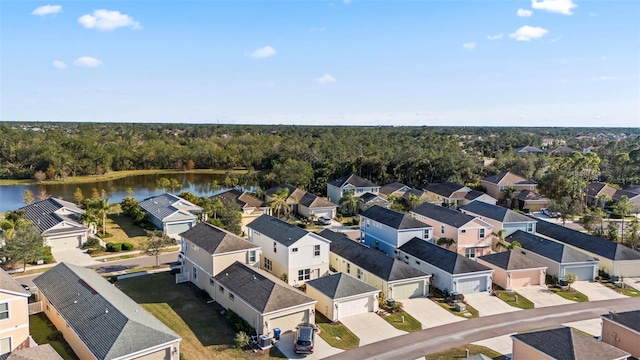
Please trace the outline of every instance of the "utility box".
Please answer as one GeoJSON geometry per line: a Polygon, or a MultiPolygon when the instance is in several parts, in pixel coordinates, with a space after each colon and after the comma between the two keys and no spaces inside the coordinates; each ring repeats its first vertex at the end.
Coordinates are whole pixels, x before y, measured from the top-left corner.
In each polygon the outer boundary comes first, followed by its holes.
{"type": "Polygon", "coordinates": [[[269,335],[260,335],[258,340],[258,344],[259,346],[262,350],[267,349],[272,347],[271,339],[269,335]]]}
{"type": "Polygon", "coordinates": [[[467,311],[466,304],[464,303],[459,302],[455,304],[455,309],[460,312],[465,312],[467,311]]]}

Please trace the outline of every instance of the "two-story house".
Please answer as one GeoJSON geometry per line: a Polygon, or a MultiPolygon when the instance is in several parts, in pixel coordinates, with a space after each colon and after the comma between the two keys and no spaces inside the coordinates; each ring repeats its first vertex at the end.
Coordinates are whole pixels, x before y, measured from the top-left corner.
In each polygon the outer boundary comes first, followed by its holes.
{"type": "Polygon", "coordinates": [[[214,291],[212,278],[225,268],[237,261],[250,266],[257,266],[260,261],[260,247],[236,235],[207,223],[202,222],[180,235],[182,239],[180,259],[182,263],[182,275],[188,277],[190,281],[213,296],[214,291]]]}
{"type": "MultiPolygon", "coordinates": [[[[480,202],[473,202],[459,209],[464,213],[478,218],[488,223],[493,226],[493,232],[497,233],[504,229],[503,236],[505,237],[513,233],[518,230],[533,234],[536,232],[536,228],[537,220],[503,207],[480,202]]],[[[497,240],[494,236],[493,243],[494,248],[497,240]]]]}
{"type": "Polygon", "coordinates": [[[238,189],[230,189],[219,194],[212,196],[212,198],[216,198],[223,202],[235,203],[241,209],[241,229],[245,234],[247,231],[246,225],[260,216],[264,214],[271,215],[271,207],[265,202],[250,194],[245,191],[238,189]]]}
{"type": "Polygon", "coordinates": [[[640,206],[640,194],[629,190],[621,189],[617,189],[605,183],[599,182],[594,182],[587,185],[586,200],[588,205],[604,207],[607,201],[614,200],[620,200],[621,196],[626,196],[631,201],[634,206],[640,206]]]}
{"type": "Polygon", "coordinates": [[[499,199],[504,198],[504,190],[512,187],[517,191],[527,190],[535,192],[536,191],[537,183],[526,179],[520,176],[510,172],[506,172],[495,175],[489,176],[481,180],[481,184],[485,187],[488,194],[494,198],[499,199]]]}
{"type": "Polygon", "coordinates": [[[259,267],[283,279],[291,285],[300,285],[307,281],[327,274],[329,270],[329,247],[330,241],[318,235],[268,215],[263,215],[247,225],[248,231],[248,241],[261,247],[262,251],[262,257],[259,267]]]}
{"type": "Polygon", "coordinates": [[[455,240],[454,249],[458,254],[471,258],[479,257],[491,253],[492,239],[492,232],[493,226],[487,222],[473,216],[454,210],[440,206],[427,203],[423,203],[415,209],[411,211],[411,215],[417,219],[434,226],[433,239],[447,238],[455,240]]]}
{"type": "Polygon", "coordinates": [[[426,241],[431,241],[433,234],[433,226],[414,218],[407,214],[401,213],[378,206],[374,206],[360,214],[360,226],[361,238],[367,246],[383,252],[388,255],[393,256],[395,250],[406,242],[415,237],[421,238],[426,241]]]}
{"type": "Polygon", "coordinates": [[[492,204],[496,204],[497,200],[489,195],[479,191],[470,188],[466,186],[450,182],[446,182],[442,183],[433,183],[421,186],[426,195],[429,199],[428,202],[439,205],[456,209],[473,201],[480,201],[492,204]]]}
{"type": "Polygon", "coordinates": [[[629,353],[636,358],[640,358],[640,310],[634,310],[636,311],[616,312],[618,313],[610,312],[606,315],[602,315],[602,333],[601,337],[602,341],[617,348],[629,353]]]}
{"type": "Polygon", "coordinates": [[[200,219],[206,222],[206,213],[204,209],[186,200],[172,194],[167,193],[148,198],[139,203],[140,207],[148,214],[148,219],[154,226],[170,236],[175,236],[193,227],[200,219]]]}
{"type": "Polygon", "coordinates": [[[27,291],[7,273],[2,269],[0,269],[0,358],[5,354],[24,348],[29,347],[30,343],[28,300],[31,294],[27,291]]]}
{"type": "Polygon", "coordinates": [[[375,195],[379,195],[380,186],[368,180],[353,174],[334,179],[327,182],[327,195],[330,201],[336,204],[339,204],[345,192],[352,192],[355,197],[359,197],[366,193],[370,193],[375,195]]]}

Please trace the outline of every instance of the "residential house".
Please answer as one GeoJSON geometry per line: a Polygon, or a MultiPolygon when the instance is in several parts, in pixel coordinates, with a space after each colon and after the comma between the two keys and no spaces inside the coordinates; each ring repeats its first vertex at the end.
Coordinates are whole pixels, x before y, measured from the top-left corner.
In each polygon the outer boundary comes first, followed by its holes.
{"type": "Polygon", "coordinates": [[[179,257],[182,261],[182,275],[187,276],[192,283],[212,295],[214,291],[212,278],[225,268],[237,261],[252,266],[258,266],[260,259],[260,247],[236,235],[207,223],[202,222],[180,235],[182,239],[182,251],[179,257]]]}
{"type": "Polygon", "coordinates": [[[166,193],[146,199],[139,203],[140,207],[148,214],[149,221],[157,228],[163,231],[166,235],[173,236],[177,235],[192,228],[198,221],[200,216],[202,220],[206,220],[206,213],[204,209],[186,200],[172,194],[166,193]]]}
{"type": "Polygon", "coordinates": [[[621,244],[599,237],[587,234],[545,221],[539,221],[537,228],[537,235],[542,236],[557,242],[564,244],[598,260],[600,269],[609,274],[629,277],[640,276],[640,252],[629,248],[621,244]]]}
{"type": "MultiPolygon", "coordinates": [[[[488,204],[480,202],[473,202],[461,208],[462,212],[476,217],[492,225],[494,234],[504,230],[503,236],[507,236],[518,230],[521,230],[532,234],[536,232],[536,220],[532,218],[503,207],[488,204]]],[[[494,251],[496,241],[498,241],[497,237],[494,237],[494,251]]]]}
{"type": "Polygon", "coordinates": [[[398,249],[398,258],[403,260],[416,269],[432,275],[432,284],[439,289],[446,292],[457,292],[465,294],[490,291],[492,284],[492,276],[493,270],[457,253],[425,241],[419,238],[413,238],[398,249]]]}
{"type": "Polygon", "coordinates": [[[46,343],[41,345],[16,350],[10,354],[5,358],[1,356],[0,357],[6,360],[64,360],[55,350],[51,345],[46,343]]]}
{"type": "Polygon", "coordinates": [[[368,180],[356,175],[352,174],[335,179],[327,182],[327,195],[330,201],[336,204],[340,204],[340,199],[343,197],[345,192],[352,192],[354,196],[359,197],[366,193],[371,193],[375,195],[379,195],[380,186],[368,180]]]}
{"type": "Polygon", "coordinates": [[[95,232],[95,228],[91,229],[81,223],[80,216],[86,212],[73,203],[56,198],[48,198],[28,205],[21,208],[17,211],[24,211],[28,220],[32,222],[41,233],[45,241],[45,246],[51,246],[52,250],[61,250],[81,247],[95,232]]]}
{"type": "Polygon", "coordinates": [[[412,188],[402,183],[395,182],[388,184],[382,186],[379,191],[379,195],[387,199],[389,196],[401,197],[408,191],[412,190],[412,188]]]}
{"type": "Polygon", "coordinates": [[[29,347],[30,343],[28,300],[31,294],[22,287],[18,282],[2,269],[0,269],[0,356],[16,350],[29,347]]]}
{"type": "Polygon", "coordinates": [[[537,147],[531,146],[526,146],[518,148],[515,150],[516,154],[529,154],[527,153],[541,154],[545,151],[537,147]]]}
{"type": "Polygon", "coordinates": [[[312,280],[306,283],[306,294],[312,298],[318,301],[315,306],[316,311],[320,312],[331,321],[338,321],[346,317],[371,312],[376,312],[378,309],[378,299],[379,289],[362,281],[343,273],[337,273],[312,280]]]}
{"type": "Polygon", "coordinates": [[[43,303],[44,313],[59,331],[80,359],[153,359],[176,360],[180,358],[179,349],[181,338],[169,328],[105,279],[93,270],[62,262],[32,280],[38,289],[39,298],[43,303]]]}
{"type": "Polygon", "coordinates": [[[547,267],[529,257],[525,256],[525,251],[517,248],[512,249],[514,250],[504,252],[491,254],[477,258],[478,263],[486,266],[494,270],[493,277],[493,283],[507,290],[512,290],[513,288],[524,287],[532,285],[544,285],[546,282],[545,276],[547,267]]]}
{"type": "Polygon", "coordinates": [[[601,338],[602,342],[606,343],[629,353],[635,358],[640,358],[640,309],[635,311],[617,312],[610,312],[606,315],[602,315],[602,331],[601,338]]]}
{"type": "Polygon", "coordinates": [[[377,206],[389,209],[392,206],[391,202],[381,196],[370,193],[366,193],[360,196],[360,201],[358,204],[358,211],[363,212],[367,210],[372,207],[377,206]]]}
{"type": "Polygon", "coordinates": [[[334,270],[351,276],[363,281],[375,287],[381,291],[384,298],[392,298],[396,300],[401,300],[409,298],[426,296],[429,292],[429,281],[431,276],[424,272],[416,269],[397,259],[390,257],[350,239],[342,234],[325,229],[319,235],[331,241],[330,250],[330,264],[334,270]]]}
{"type": "Polygon", "coordinates": [[[522,254],[546,266],[547,266],[547,274],[560,278],[564,278],[566,274],[571,273],[576,275],[576,280],[581,281],[593,281],[598,274],[599,261],[593,257],[562,243],[518,230],[504,239],[509,243],[516,241],[520,244],[522,250],[522,254]]]}
{"type": "Polygon", "coordinates": [[[480,219],[461,212],[440,206],[428,203],[424,203],[409,213],[418,220],[434,225],[433,239],[448,238],[455,240],[454,248],[459,254],[473,259],[490,253],[492,244],[492,225],[480,219]]]}
{"type": "Polygon", "coordinates": [[[261,268],[283,279],[291,285],[301,285],[307,281],[327,274],[329,270],[329,241],[315,233],[310,232],[276,218],[267,215],[263,215],[248,225],[248,240],[262,248],[261,268]]]}
{"type": "Polygon", "coordinates": [[[517,208],[522,211],[527,212],[537,212],[544,208],[548,207],[550,200],[549,198],[545,197],[534,191],[527,190],[523,190],[518,193],[516,197],[517,201],[517,208]]]}
{"type": "Polygon", "coordinates": [[[288,184],[283,184],[265,191],[265,197],[267,202],[271,202],[273,199],[273,195],[283,188],[287,189],[289,193],[286,203],[290,206],[294,214],[299,214],[307,218],[315,217],[316,218],[324,217],[332,220],[336,216],[338,205],[324,198],[311,193],[288,184]]]}
{"type": "Polygon", "coordinates": [[[226,203],[235,203],[240,208],[241,214],[241,230],[245,233],[247,232],[246,225],[258,217],[264,214],[271,215],[271,208],[268,204],[243,190],[233,188],[225,191],[219,194],[212,196],[212,198],[216,198],[226,203]]]}
{"type": "Polygon", "coordinates": [[[431,241],[433,234],[433,226],[414,218],[407,214],[401,213],[378,206],[374,206],[360,214],[360,226],[361,238],[367,246],[383,252],[388,255],[393,256],[395,250],[403,244],[413,238],[418,237],[426,241],[431,241]]]}
{"type": "Polygon", "coordinates": [[[620,200],[624,195],[628,198],[634,206],[640,206],[640,194],[630,190],[617,189],[605,183],[599,182],[594,182],[587,185],[587,193],[586,200],[588,205],[604,207],[606,201],[615,200],[620,200]]]}
{"type": "Polygon", "coordinates": [[[513,342],[512,355],[512,360],[528,360],[533,359],[546,360],[569,359],[592,360],[623,360],[628,358],[629,354],[602,341],[599,341],[588,335],[576,329],[562,326],[563,327],[521,333],[511,336],[513,342]]]}
{"type": "Polygon", "coordinates": [[[283,333],[294,330],[299,323],[315,323],[314,310],[316,301],[299,290],[292,287],[263,270],[248,266],[236,261],[213,278],[214,292],[212,298],[220,305],[226,309],[232,310],[256,329],[257,334],[273,334],[274,329],[278,328],[283,333]]]}
{"type": "Polygon", "coordinates": [[[537,183],[533,182],[511,172],[505,172],[487,177],[481,180],[481,184],[486,188],[486,193],[496,199],[500,199],[504,198],[504,190],[512,187],[517,191],[527,190],[536,192],[537,183]]]}
{"type": "Polygon", "coordinates": [[[547,150],[547,153],[554,155],[570,155],[575,152],[577,151],[565,145],[562,145],[557,147],[547,150]]]}
{"type": "Polygon", "coordinates": [[[426,193],[430,203],[453,208],[457,208],[459,204],[465,201],[465,197],[472,189],[466,186],[465,186],[450,182],[446,182],[442,183],[433,183],[421,186],[426,193]]]}

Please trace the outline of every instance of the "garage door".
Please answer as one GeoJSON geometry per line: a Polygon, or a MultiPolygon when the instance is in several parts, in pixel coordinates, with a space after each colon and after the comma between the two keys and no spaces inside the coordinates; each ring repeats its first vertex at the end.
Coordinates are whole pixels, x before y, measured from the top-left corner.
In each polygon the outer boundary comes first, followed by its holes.
{"type": "Polygon", "coordinates": [[[193,223],[192,222],[188,222],[186,223],[181,223],[167,224],[167,234],[170,235],[174,235],[179,234],[188,230],[192,227],[193,223]]]}
{"type": "Polygon", "coordinates": [[[350,316],[364,313],[368,312],[372,310],[371,301],[372,296],[368,296],[364,298],[350,300],[348,301],[340,302],[338,306],[338,319],[341,319],[350,316]]]}
{"type": "Polygon", "coordinates": [[[399,300],[417,297],[422,297],[424,292],[424,281],[417,281],[415,282],[400,284],[396,285],[396,284],[392,285],[392,299],[399,300]]]}
{"type": "Polygon", "coordinates": [[[580,267],[565,267],[564,270],[564,274],[572,273],[576,275],[576,280],[583,281],[592,281],[594,280],[593,271],[594,266],[584,266],[580,267]]]}
{"type": "Polygon", "coordinates": [[[540,279],[540,275],[538,274],[534,276],[530,274],[525,274],[511,273],[512,277],[511,278],[511,288],[520,287],[524,287],[532,285],[539,285],[540,279]]]}
{"type": "Polygon", "coordinates": [[[486,291],[486,277],[482,276],[484,277],[479,278],[459,279],[457,281],[457,290],[459,293],[466,294],[482,292],[486,291]]]}
{"type": "Polygon", "coordinates": [[[321,217],[325,217],[331,219],[333,218],[332,213],[331,211],[325,210],[316,210],[312,212],[317,218],[321,217]]]}
{"type": "Polygon", "coordinates": [[[309,322],[308,311],[304,310],[291,314],[273,318],[270,319],[269,324],[269,330],[273,335],[273,328],[280,328],[282,333],[292,330],[293,331],[298,324],[302,323],[309,322]]]}
{"type": "Polygon", "coordinates": [[[52,248],[52,250],[61,250],[68,249],[77,248],[81,246],[81,242],[82,236],[74,236],[72,237],[68,237],[53,239],[48,239],[48,243],[52,248]]]}

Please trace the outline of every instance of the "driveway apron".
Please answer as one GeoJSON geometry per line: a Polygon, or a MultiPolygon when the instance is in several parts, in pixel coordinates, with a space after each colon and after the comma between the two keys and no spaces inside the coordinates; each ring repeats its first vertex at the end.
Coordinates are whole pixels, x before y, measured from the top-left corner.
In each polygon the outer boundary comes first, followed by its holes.
{"type": "Polygon", "coordinates": [[[528,286],[530,287],[514,288],[514,291],[518,292],[528,299],[534,303],[535,308],[545,307],[559,305],[567,304],[571,304],[576,303],[570,300],[565,299],[558,295],[552,292],[545,287],[539,286],[528,286]]]}
{"type": "Polygon", "coordinates": [[[618,293],[613,290],[608,288],[601,284],[596,282],[581,281],[577,281],[571,285],[571,287],[587,296],[590,301],[606,300],[613,299],[625,298],[626,296],[618,293]]]}
{"type": "Polygon", "coordinates": [[[488,292],[481,292],[483,293],[467,294],[465,296],[465,302],[474,308],[479,311],[479,316],[486,316],[505,313],[508,312],[523,310],[522,309],[511,306],[505,302],[494,296],[490,296],[488,292]]]}
{"type": "Polygon", "coordinates": [[[365,313],[340,319],[340,321],[360,339],[360,346],[361,346],[402,335],[407,333],[407,332],[399,330],[394,327],[375,313],[365,313]]]}
{"type": "Polygon", "coordinates": [[[422,323],[422,329],[425,329],[447,324],[466,320],[466,319],[452,314],[428,298],[416,298],[412,299],[402,300],[403,308],[406,312],[422,323]]]}

